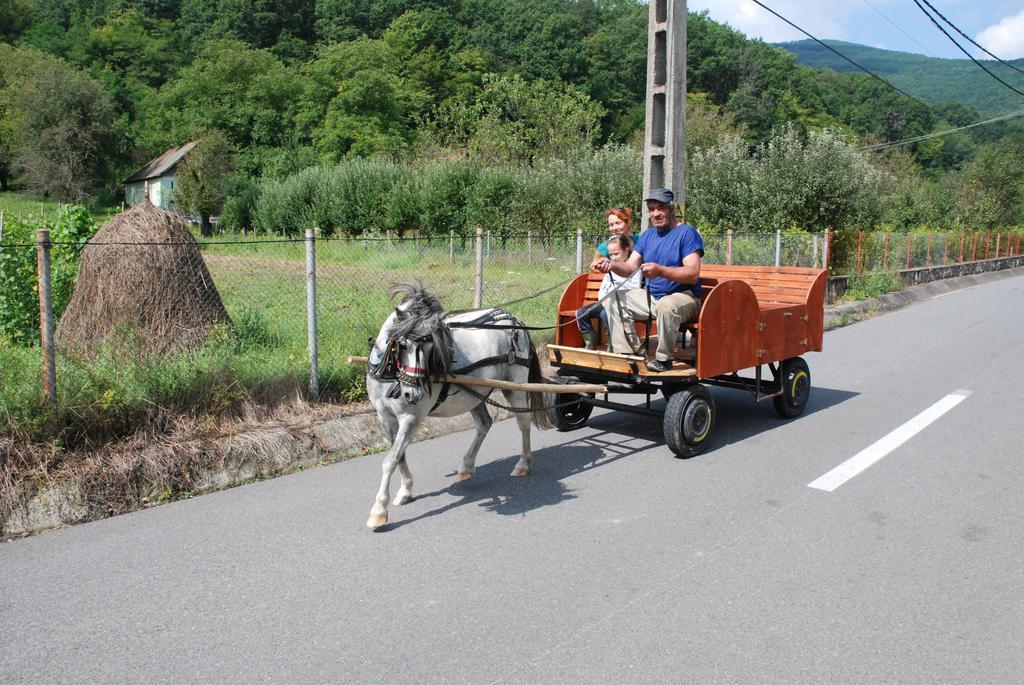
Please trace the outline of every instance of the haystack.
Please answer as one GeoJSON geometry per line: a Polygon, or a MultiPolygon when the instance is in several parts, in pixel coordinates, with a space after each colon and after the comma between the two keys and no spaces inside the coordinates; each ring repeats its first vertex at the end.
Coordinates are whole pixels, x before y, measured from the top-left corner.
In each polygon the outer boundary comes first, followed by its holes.
{"type": "Polygon", "coordinates": [[[231,323],[197,245],[182,217],[144,201],[115,217],[102,227],[82,251],[74,293],[61,318],[57,330],[57,343],[64,348],[89,354],[117,331],[132,334],[143,354],[167,354],[201,346],[214,325],[231,323]]]}

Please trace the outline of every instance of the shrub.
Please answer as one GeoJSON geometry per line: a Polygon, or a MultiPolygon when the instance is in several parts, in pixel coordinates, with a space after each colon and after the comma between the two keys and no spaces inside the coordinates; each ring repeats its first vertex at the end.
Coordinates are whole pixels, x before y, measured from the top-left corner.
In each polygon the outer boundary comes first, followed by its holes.
{"type": "Polygon", "coordinates": [[[836,134],[827,130],[807,133],[806,139],[790,125],[774,133],[771,139],[757,148],[751,156],[739,136],[729,136],[709,150],[698,151],[692,157],[688,179],[688,213],[694,218],[715,227],[759,231],[773,231],[781,227],[796,226],[804,230],[837,229],[855,229],[876,224],[880,217],[887,189],[892,183],[892,176],[873,167],[864,156],[836,134]]]}
{"type": "Polygon", "coordinates": [[[59,318],[72,294],[77,273],[79,255],[84,244],[93,234],[96,228],[90,213],[85,207],[72,206],[63,210],[53,219],[47,219],[37,226],[21,222],[11,217],[5,219],[4,242],[17,247],[0,247],[0,336],[21,345],[32,344],[39,340],[39,311],[36,266],[35,229],[39,227],[49,229],[52,245],[51,252],[51,283],[54,320],[59,318]]]}
{"type": "Polygon", "coordinates": [[[313,167],[281,180],[266,180],[258,188],[252,208],[252,225],[256,230],[295,236],[310,227],[319,227],[325,236],[341,232],[355,235],[367,231],[422,231],[428,235],[447,235],[450,230],[466,234],[479,226],[497,232],[570,231],[576,228],[601,229],[603,211],[610,206],[629,206],[638,211],[642,179],[640,151],[623,146],[610,146],[597,151],[583,153],[570,160],[547,159],[530,166],[486,166],[471,160],[434,160],[417,166],[382,160],[348,159],[331,168],[313,167]]]}

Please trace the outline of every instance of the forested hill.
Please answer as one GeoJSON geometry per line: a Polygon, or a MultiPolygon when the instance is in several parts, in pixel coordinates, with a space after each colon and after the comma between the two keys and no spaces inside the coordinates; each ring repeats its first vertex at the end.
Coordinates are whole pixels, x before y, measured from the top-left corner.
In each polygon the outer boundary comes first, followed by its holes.
{"type": "MultiPolygon", "coordinates": [[[[928,102],[937,103],[955,101],[972,108],[984,115],[997,115],[1024,108],[1024,98],[997,82],[968,59],[947,59],[876,48],[841,41],[827,40],[823,41],[868,69],[884,77],[898,87],[928,102]]],[[[834,69],[839,72],[858,71],[855,67],[812,40],[806,40],[775,44],[794,54],[800,63],[810,67],[834,69]]],[[[1024,92],[1024,76],[993,60],[978,60],[1002,79],[1024,92]]],[[[1024,59],[1008,60],[1011,65],[1024,69],[1024,59]]]]}
{"type": "MultiPolygon", "coordinates": [[[[211,159],[230,169],[227,197],[250,204],[268,184],[314,169],[377,159],[416,169],[437,160],[508,170],[537,169],[552,161],[574,161],[618,143],[636,149],[643,136],[649,4],[640,0],[0,0],[0,185],[65,201],[101,196],[119,201],[124,181],[148,159],[188,141],[202,139],[211,159]]],[[[902,95],[866,75],[802,66],[793,54],[711,20],[706,13],[690,13],[687,30],[687,152],[712,149],[722,141],[747,156],[789,130],[803,139],[827,128],[853,147],[902,141],[978,121],[978,111],[953,101],[928,105],[902,95]]],[[[936,178],[966,168],[990,145],[997,155],[1022,138],[1020,121],[1008,121],[906,146],[908,171],[936,178]]],[[[949,87],[950,99],[989,86],[983,75],[967,81],[949,87]]],[[[912,92],[930,79],[911,65],[904,72],[912,92]]],[[[1011,110],[994,100],[986,108],[1011,110]]],[[[178,186],[179,200],[190,195],[178,186]]]]}

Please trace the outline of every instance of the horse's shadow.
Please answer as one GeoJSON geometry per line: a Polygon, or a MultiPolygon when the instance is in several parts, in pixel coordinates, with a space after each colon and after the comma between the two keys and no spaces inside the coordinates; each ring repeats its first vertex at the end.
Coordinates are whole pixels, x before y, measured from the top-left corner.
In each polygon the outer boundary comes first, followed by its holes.
{"type": "MultiPolygon", "coordinates": [[[[415,496],[413,502],[448,495],[457,499],[412,518],[396,521],[377,528],[374,532],[387,532],[411,523],[436,516],[466,505],[478,504],[488,511],[504,516],[513,516],[576,498],[571,489],[563,482],[572,475],[622,459],[657,445],[658,435],[642,430],[593,433],[576,437],[567,433],[567,442],[533,451],[534,462],[530,477],[518,478],[509,475],[519,458],[518,454],[479,465],[473,478],[463,481],[457,481],[436,490],[415,496]]],[[[456,474],[454,469],[445,476],[454,478],[456,474]]]]}
{"type": "MultiPolygon", "coordinates": [[[[529,511],[558,504],[576,497],[564,481],[573,475],[629,457],[664,444],[662,419],[655,417],[638,417],[612,411],[595,416],[588,425],[599,432],[564,434],[567,439],[563,443],[535,450],[532,475],[521,479],[508,476],[519,458],[516,454],[477,466],[474,477],[465,481],[456,481],[436,490],[415,496],[413,501],[421,501],[446,495],[457,498],[447,503],[414,517],[393,522],[377,528],[375,532],[393,531],[405,525],[436,516],[467,505],[476,504],[501,516],[520,515],[529,511]]],[[[768,402],[756,403],[743,391],[714,388],[713,392],[717,409],[717,427],[709,455],[728,445],[746,440],[790,423],[779,418],[768,402]]],[[[805,417],[855,397],[859,393],[826,388],[815,388],[803,415],[805,417]]],[[[664,399],[652,401],[652,408],[664,409],[664,399]]],[[[446,476],[454,478],[457,471],[453,470],[446,476]]]]}

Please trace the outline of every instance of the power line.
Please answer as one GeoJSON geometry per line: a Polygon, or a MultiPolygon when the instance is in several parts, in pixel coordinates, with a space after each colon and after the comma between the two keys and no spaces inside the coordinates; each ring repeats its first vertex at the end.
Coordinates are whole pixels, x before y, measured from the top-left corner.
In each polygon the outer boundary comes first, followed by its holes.
{"type": "Polygon", "coordinates": [[[1005,61],[995,55],[979,44],[955,25],[932,5],[928,0],[923,0],[924,4],[926,5],[947,24],[963,37],[991,57],[1006,66],[1024,75],[1024,70],[1023,70],[1005,61]]]}
{"type": "Polygon", "coordinates": [[[897,24],[868,0],[861,0],[867,5],[887,21],[920,47],[926,52],[933,57],[937,57],[937,56],[910,34],[897,24]]]}
{"type": "Polygon", "coordinates": [[[974,63],[999,82],[1019,95],[1024,96],[1024,91],[1019,90],[1002,79],[997,75],[986,67],[972,55],[952,37],[921,3],[920,0],[913,0],[919,9],[929,18],[936,27],[974,63]]]}
{"type": "Polygon", "coordinates": [[[791,21],[787,19],[758,0],[750,0],[794,28],[806,35],[816,42],[843,59],[895,91],[925,107],[927,109],[931,109],[928,104],[915,97],[910,95],[835,49],[791,21]]]}
{"type": "Polygon", "coordinates": [[[858,148],[861,151],[877,151],[892,147],[899,146],[937,137],[941,137],[965,130],[989,124],[1010,120],[1024,116],[1024,110],[1019,110],[986,120],[942,131],[930,133],[899,141],[889,142],[858,148]]]}

